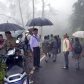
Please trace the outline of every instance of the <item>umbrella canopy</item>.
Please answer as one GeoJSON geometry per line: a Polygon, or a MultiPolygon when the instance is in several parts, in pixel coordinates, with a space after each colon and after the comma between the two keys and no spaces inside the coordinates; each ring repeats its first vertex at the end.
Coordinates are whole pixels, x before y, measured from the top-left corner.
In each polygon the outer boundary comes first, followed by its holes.
{"type": "Polygon", "coordinates": [[[72,36],[82,38],[84,38],[84,31],[77,31],[73,33],[72,36]]]}
{"type": "Polygon", "coordinates": [[[0,31],[5,31],[3,32],[8,31],[15,31],[19,30],[23,30],[25,29],[20,26],[16,24],[12,23],[2,23],[4,24],[0,24],[0,31]]]}
{"type": "Polygon", "coordinates": [[[44,18],[39,17],[37,18],[32,19],[27,22],[26,26],[44,26],[53,25],[53,23],[49,20],[50,19],[44,18]]]}

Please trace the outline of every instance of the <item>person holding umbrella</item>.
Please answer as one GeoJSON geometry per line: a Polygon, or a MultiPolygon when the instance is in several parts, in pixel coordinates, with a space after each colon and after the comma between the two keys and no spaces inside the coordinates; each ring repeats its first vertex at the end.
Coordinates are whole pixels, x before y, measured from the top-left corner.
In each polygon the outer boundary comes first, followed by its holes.
{"type": "Polygon", "coordinates": [[[36,28],[33,29],[33,34],[30,38],[29,44],[30,44],[31,49],[33,53],[33,65],[35,69],[39,69],[40,67],[40,48],[39,41],[40,43],[40,38],[38,34],[38,29],[36,28]]]}

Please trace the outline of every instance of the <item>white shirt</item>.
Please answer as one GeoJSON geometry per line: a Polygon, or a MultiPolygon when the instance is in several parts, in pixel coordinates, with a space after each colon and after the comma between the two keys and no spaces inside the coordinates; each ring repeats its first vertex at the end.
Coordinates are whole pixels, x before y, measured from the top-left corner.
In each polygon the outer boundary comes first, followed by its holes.
{"type": "Polygon", "coordinates": [[[30,37],[30,38],[29,42],[32,52],[34,47],[39,47],[40,45],[39,46],[40,40],[39,36],[36,36],[34,35],[30,37]]]}

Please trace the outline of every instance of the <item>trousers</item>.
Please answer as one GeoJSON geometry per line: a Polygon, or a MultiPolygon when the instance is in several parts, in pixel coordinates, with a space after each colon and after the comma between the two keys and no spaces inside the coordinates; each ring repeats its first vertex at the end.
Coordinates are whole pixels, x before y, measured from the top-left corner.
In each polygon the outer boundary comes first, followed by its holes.
{"type": "Polygon", "coordinates": [[[40,48],[38,47],[34,47],[33,50],[33,64],[35,67],[39,67],[40,65],[40,48]]]}

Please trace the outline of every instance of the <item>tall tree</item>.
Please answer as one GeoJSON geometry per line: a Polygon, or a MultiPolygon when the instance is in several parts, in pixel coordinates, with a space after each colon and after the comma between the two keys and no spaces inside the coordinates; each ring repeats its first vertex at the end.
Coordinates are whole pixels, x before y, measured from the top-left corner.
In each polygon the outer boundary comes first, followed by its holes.
{"type": "Polygon", "coordinates": [[[79,30],[77,29],[81,30],[84,30],[84,0],[78,0],[75,4],[74,2],[73,9],[73,13],[71,17],[72,26],[74,29],[75,30],[79,30]]]}

